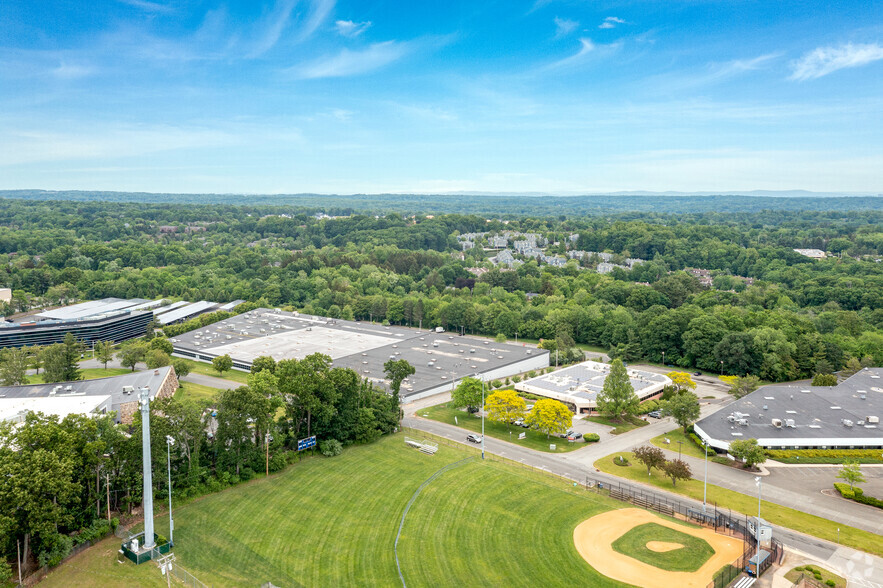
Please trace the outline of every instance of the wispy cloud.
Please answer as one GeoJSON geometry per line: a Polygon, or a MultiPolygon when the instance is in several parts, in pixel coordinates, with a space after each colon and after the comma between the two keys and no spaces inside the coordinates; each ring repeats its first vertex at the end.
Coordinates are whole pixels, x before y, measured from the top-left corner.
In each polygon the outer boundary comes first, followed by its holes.
{"type": "Polygon", "coordinates": [[[610,29],[614,28],[619,24],[624,24],[627,22],[623,19],[618,17],[608,16],[599,26],[600,29],[610,29]]]}
{"type": "Polygon", "coordinates": [[[556,26],[556,33],[555,38],[562,38],[567,36],[579,27],[579,22],[572,20],[563,18],[555,17],[554,22],[556,26]]]}
{"type": "Polygon", "coordinates": [[[316,79],[321,78],[344,77],[366,74],[386,66],[398,60],[408,53],[409,49],[408,43],[391,41],[372,44],[362,51],[353,51],[345,48],[335,55],[323,57],[309,64],[292,69],[301,79],[316,79]]]}
{"type": "Polygon", "coordinates": [[[359,36],[369,28],[372,24],[370,21],[360,22],[356,22],[349,20],[338,20],[334,23],[338,33],[343,36],[351,38],[359,36]]]}
{"type": "Polygon", "coordinates": [[[50,70],[50,74],[56,78],[68,80],[81,78],[89,76],[95,73],[95,68],[90,66],[65,63],[61,63],[60,65],[50,70]]]}
{"type": "Polygon", "coordinates": [[[274,7],[257,25],[258,34],[256,35],[252,49],[248,53],[249,57],[256,57],[266,52],[276,45],[283,31],[288,24],[292,12],[297,0],[280,0],[274,7]]]}
{"type": "Polygon", "coordinates": [[[304,22],[298,36],[299,40],[304,40],[311,36],[325,20],[335,5],[335,0],[313,0],[310,13],[304,22]]]}
{"type": "Polygon", "coordinates": [[[883,59],[883,46],[876,43],[868,44],[855,44],[849,43],[838,47],[820,47],[805,54],[800,58],[792,63],[792,73],[789,77],[790,80],[803,81],[819,78],[842,69],[862,66],[883,59]]]}
{"type": "Polygon", "coordinates": [[[170,13],[175,10],[173,6],[147,0],[117,0],[120,2],[127,5],[138,8],[147,12],[154,13],[170,13]]]}
{"type": "Polygon", "coordinates": [[[548,70],[563,69],[578,66],[589,60],[593,54],[605,55],[617,50],[623,45],[619,42],[610,44],[596,44],[591,39],[583,37],[579,39],[580,45],[579,50],[572,55],[554,62],[541,69],[548,70]]]}
{"type": "Polygon", "coordinates": [[[778,53],[772,53],[746,59],[737,59],[724,62],[708,64],[704,69],[698,68],[692,68],[687,72],[680,72],[655,76],[651,78],[661,83],[669,90],[681,90],[725,81],[745,73],[763,69],[782,55],[778,53]]]}

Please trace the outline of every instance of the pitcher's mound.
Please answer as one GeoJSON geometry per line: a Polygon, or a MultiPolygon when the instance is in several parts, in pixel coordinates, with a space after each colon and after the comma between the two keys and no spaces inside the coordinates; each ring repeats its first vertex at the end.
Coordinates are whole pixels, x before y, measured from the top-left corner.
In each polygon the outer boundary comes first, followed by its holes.
{"type": "MultiPolygon", "coordinates": [[[[743,542],[736,538],[718,534],[709,529],[688,527],[663,518],[651,512],[635,508],[627,508],[603,513],[581,522],[574,530],[574,542],[579,553],[595,570],[610,578],[645,588],[667,588],[675,586],[686,588],[705,588],[713,579],[713,574],[723,566],[734,562],[743,552],[743,542]],[[715,552],[696,572],[674,572],[653,566],[613,550],[612,543],[635,527],[648,523],[655,523],[705,540],[715,552]]],[[[666,548],[660,552],[673,551],[682,548],[680,544],[664,542],[647,542],[647,548],[656,551],[650,543],[658,543],[666,548]]]]}
{"type": "Polygon", "coordinates": [[[655,552],[659,552],[663,553],[683,548],[685,546],[679,543],[675,543],[659,541],[650,541],[645,545],[648,549],[655,552]]]}

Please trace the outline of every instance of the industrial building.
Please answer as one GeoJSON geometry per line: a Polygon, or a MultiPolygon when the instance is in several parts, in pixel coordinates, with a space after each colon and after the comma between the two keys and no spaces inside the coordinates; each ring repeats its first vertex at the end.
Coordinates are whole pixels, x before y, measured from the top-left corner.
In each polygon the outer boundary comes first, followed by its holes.
{"type": "Polygon", "coordinates": [[[47,415],[57,415],[60,419],[70,414],[101,415],[112,411],[116,413],[116,422],[130,423],[138,404],[137,399],[138,391],[145,387],[149,389],[151,398],[164,398],[172,395],[178,387],[177,377],[171,365],[159,369],[97,379],[46,384],[0,387],[0,422],[21,422],[29,412],[41,412],[47,415]]]}
{"type": "MultiPolygon", "coordinates": [[[[577,414],[589,414],[597,408],[596,399],[610,370],[610,365],[592,361],[586,361],[515,384],[516,390],[558,400],[566,404],[577,414]]],[[[671,385],[671,380],[666,376],[652,372],[627,368],[627,374],[637,396],[643,401],[661,394],[666,385],[671,385]]]]}
{"type": "Polygon", "coordinates": [[[257,309],[173,338],[174,355],[207,362],[218,356],[229,355],[233,360],[234,369],[248,371],[255,357],[270,356],[277,360],[302,358],[313,353],[322,353],[331,357],[334,366],[349,368],[380,385],[386,385],[383,364],[390,359],[404,359],[415,367],[416,373],[403,382],[401,392],[402,399],[413,400],[450,390],[464,377],[476,375],[488,381],[548,367],[549,351],[523,345],[516,345],[440,332],[333,319],[269,309],[257,309]]]}
{"type": "Polygon", "coordinates": [[[835,386],[785,385],[764,386],[693,425],[696,434],[714,448],[727,451],[732,440],[755,438],[760,446],[770,449],[832,449],[860,448],[883,449],[883,431],[879,423],[883,410],[883,368],[866,368],[835,386]]]}
{"type": "Polygon", "coordinates": [[[142,299],[123,300],[117,298],[107,298],[102,300],[87,302],[42,312],[24,318],[17,321],[0,321],[0,348],[55,344],[63,341],[67,333],[71,333],[79,341],[89,344],[96,341],[110,341],[117,342],[145,335],[154,315],[153,311],[144,306],[153,302],[142,299]]]}

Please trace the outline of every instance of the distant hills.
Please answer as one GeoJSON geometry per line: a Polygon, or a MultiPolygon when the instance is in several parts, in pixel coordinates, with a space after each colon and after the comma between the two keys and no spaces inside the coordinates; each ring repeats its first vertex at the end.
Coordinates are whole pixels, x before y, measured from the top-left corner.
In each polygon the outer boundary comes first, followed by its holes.
{"type": "Polygon", "coordinates": [[[301,212],[324,212],[335,215],[356,213],[377,214],[441,214],[448,213],[471,214],[508,218],[525,215],[538,216],[588,216],[632,212],[670,214],[727,214],[766,211],[794,211],[805,210],[838,212],[862,210],[883,210],[883,199],[880,194],[837,194],[810,192],[801,190],[779,191],[756,190],[740,194],[661,192],[622,192],[602,194],[493,193],[463,192],[440,194],[356,194],[348,195],[298,194],[190,194],[103,191],[55,191],[34,189],[0,191],[0,199],[59,201],[219,205],[252,206],[273,206],[301,212]]]}

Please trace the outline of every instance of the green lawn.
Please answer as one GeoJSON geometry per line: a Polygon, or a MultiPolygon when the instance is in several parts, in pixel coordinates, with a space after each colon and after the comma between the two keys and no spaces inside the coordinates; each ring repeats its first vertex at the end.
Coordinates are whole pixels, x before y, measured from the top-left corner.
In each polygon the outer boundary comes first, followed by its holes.
{"type": "Polygon", "coordinates": [[[174,397],[180,400],[212,400],[221,390],[217,388],[210,387],[194,383],[181,381],[179,389],[175,392],[174,397]]]}
{"type": "MultiPolygon", "coordinates": [[[[261,477],[245,484],[191,502],[175,509],[175,549],[177,563],[211,586],[258,586],[268,581],[280,586],[400,586],[393,548],[404,507],[419,486],[442,467],[477,453],[473,450],[442,446],[433,457],[405,447],[402,434],[369,445],[348,448],[336,458],[311,457],[269,478],[261,477]]],[[[409,586],[623,586],[597,574],[579,555],[573,543],[573,530],[582,520],[623,504],[573,486],[555,477],[524,471],[501,462],[475,459],[440,475],[421,492],[409,511],[398,546],[402,572],[409,586]]],[[[155,565],[117,564],[118,540],[110,539],[66,562],[43,582],[50,587],[165,585],[155,565]]],[[[157,533],[168,534],[167,517],[157,516],[157,533]]]]}
{"type": "MultiPolygon", "coordinates": [[[[485,419],[485,435],[507,441],[536,450],[551,453],[562,453],[571,451],[587,446],[582,439],[573,443],[553,435],[547,439],[546,434],[533,430],[512,425],[511,427],[485,419]],[[522,440],[517,439],[520,433],[526,433],[526,438],[522,440]],[[556,448],[553,452],[549,448],[550,444],[555,444],[556,448]]],[[[418,416],[457,426],[472,432],[481,432],[481,419],[463,410],[449,407],[447,402],[417,411],[418,416]]]]}
{"type": "MultiPolygon", "coordinates": [[[[658,447],[676,452],[680,451],[684,455],[704,459],[705,453],[693,440],[683,433],[682,429],[679,428],[651,439],[650,443],[658,447]],[[669,440],[669,445],[664,442],[665,438],[669,440]],[[680,446],[678,442],[681,442],[680,446]]],[[[709,461],[716,455],[713,449],[709,448],[709,461]]]]}
{"type": "Polygon", "coordinates": [[[696,572],[716,552],[704,539],[654,523],[646,523],[633,528],[612,543],[613,550],[663,570],[683,572],[696,572]],[[646,546],[649,541],[656,541],[681,544],[680,548],[665,552],[653,551],[646,546]]]}
{"type": "MultiPolygon", "coordinates": [[[[863,530],[854,528],[767,501],[762,502],[762,517],[775,524],[824,539],[833,542],[838,542],[838,527],[840,530],[838,543],[883,557],[883,537],[863,530]]],[[[594,467],[604,472],[639,483],[649,484],[668,491],[684,495],[697,500],[703,500],[703,484],[701,480],[693,479],[686,481],[679,481],[676,487],[672,486],[671,480],[655,469],[649,478],[645,467],[636,461],[632,453],[624,454],[635,465],[620,467],[613,464],[614,455],[604,457],[594,462],[594,467]]],[[[750,496],[717,486],[708,483],[708,503],[716,503],[721,507],[751,515],[757,511],[757,496],[750,496]]]]}
{"type": "Polygon", "coordinates": [[[802,574],[810,578],[814,578],[813,572],[817,572],[822,576],[820,581],[824,584],[829,580],[835,581],[835,588],[846,588],[847,584],[846,579],[823,568],[813,565],[807,565],[794,568],[785,574],[785,578],[793,583],[797,583],[802,574]]]}
{"type": "Polygon", "coordinates": [[[191,373],[196,373],[213,377],[226,379],[238,382],[243,384],[247,384],[248,373],[235,370],[230,370],[221,375],[213,368],[211,364],[180,358],[173,359],[181,359],[189,365],[191,369],[191,373]]]}
{"type": "Polygon", "coordinates": [[[649,423],[641,418],[634,416],[625,417],[623,420],[613,420],[604,416],[585,416],[584,420],[612,427],[611,434],[618,435],[649,424],[649,423]]]}
{"type": "MultiPolygon", "coordinates": [[[[102,368],[88,368],[86,369],[81,369],[82,379],[87,380],[122,375],[131,373],[131,370],[127,368],[110,368],[106,369],[102,368]]],[[[28,378],[29,383],[34,384],[40,384],[44,383],[42,378],[43,374],[42,372],[38,375],[29,375],[28,378]]]]}

